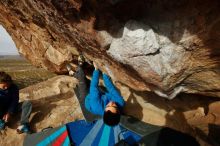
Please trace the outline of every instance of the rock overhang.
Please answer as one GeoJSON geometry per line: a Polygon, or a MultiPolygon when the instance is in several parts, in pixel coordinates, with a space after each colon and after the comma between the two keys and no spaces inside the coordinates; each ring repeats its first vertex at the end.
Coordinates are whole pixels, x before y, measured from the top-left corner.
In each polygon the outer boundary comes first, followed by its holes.
{"type": "Polygon", "coordinates": [[[219,86],[220,82],[219,69],[219,41],[220,23],[219,2],[216,0],[210,2],[206,0],[200,1],[190,1],[184,0],[178,1],[153,1],[149,0],[133,1],[129,0],[115,1],[74,1],[70,0],[64,1],[55,0],[51,1],[33,1],[22,0],[21,2],[15,1],[1,1],[0,6],[1,11],[0,20],[1,24],[5,27],[12,37],[16,44],[20,53],[30,60],[34,65],[43,67],[51,71],[61,74],[65,72],[65,63],[72,61],[76,62],[77,55],[81,52],[90,60],[98,62],[101,70],[105,71],[107,69],[114,80],[123,83],[136,90],[143,90],[153,91],[159,95],[168,98],[174,98],[179,92],[194,93],[220,97],[219,86]]]}

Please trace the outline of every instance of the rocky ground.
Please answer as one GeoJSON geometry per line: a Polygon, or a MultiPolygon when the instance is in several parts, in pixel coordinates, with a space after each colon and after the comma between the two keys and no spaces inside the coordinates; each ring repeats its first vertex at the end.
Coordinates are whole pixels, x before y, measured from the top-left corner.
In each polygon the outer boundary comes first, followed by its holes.
{"type": "MultiPolygon", "coordinates": [[[[133,91],[128,87],[119,83],[115,83],[126,101],[125,114],[132,115],[145,122],[157,125],[167,126],[189,134],[195,137],[199,141],[202,146],[213,145],[218,145],[219,139],[220,117],[220,101],[218,99],[212,99],[199,95],[194,95],[182,94],[173,100],[171,101],[162,98],[150,92],[141,92],[133,91]]],[[[82,113],[75,95],[72,89],[76,86],[77,80],[68,76],[58,76],[44,82],[22,89],[20,92],[21,101],[26,100],[31,100],[33,104],[33,112],[31,116],[31,126],[35,132],[39,132],[44,128],[50,126],[55,127],[78,119],[82,119],[82,113]]],[[[25,134],[18,135],[15,131],[17,124],[11,124],[4,132],[1,132],[0,139],[0,146],[6,146],[22,145],[25,134]]],[[[19,117],[17,117],[13,120],[17,123],[19,117]]]]}

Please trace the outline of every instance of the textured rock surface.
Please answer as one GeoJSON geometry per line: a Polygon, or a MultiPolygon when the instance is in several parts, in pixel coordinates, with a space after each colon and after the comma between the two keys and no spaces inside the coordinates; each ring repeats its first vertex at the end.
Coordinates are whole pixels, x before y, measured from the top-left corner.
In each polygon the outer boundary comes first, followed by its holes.
{"type": "MultiPolygon", "coordinates": [[[[143,121],[156,125],[167,126],[189,134],[197,138],[201,145],[202,146],[215,145],[219,145],[220,111],[219,113],[220,102],[215,99],[211,99],[198,95],[197,96],[182,94],[173,100],[169,101],[154,94],[149,92],[138,92],[128,88],[129,87],[117,83],[117,87],[120,89],[121,93],[126,101],[125,114],[132,115],[143,121]]],[[[31,86],[20,91],[21,101],[29,99],[33,104],[33,112],[31,116],[31,126],[36,131],[40,131],[44,128],[50,126],[56,127],[62,124],[82,118],[81,111],[72,88],[76,87],[77,80],[67,76],[58,76],[44,82],[31,86]]],[[[6,131],[0,133],[0,146],[12,146],[16,145],[20,146],[23,142],[24,134],[18,136],[15,131],[16,127],[16,124],[9,124],[12,126],[7,127],[6,131]]],[[[18,121],[19,117],[16,117],[14,121],[18,121]]]]}
{"type": "MultiPolygon", "coordinates": [[[[82,119],[82,113],[78,102],[75,97],[75,93],[72,91],[75,86],[77,81],[71,77],[65,76],[59,76],[51,79],[47,81],[25,88],[20,91],[20,101],[27,100],[31,100],[33,107],[33,112],[30,118],[31,126],[34,131],[38,132],[45,128],[49,126],[56,127],[61,125],[65,123],[73,121],[77,119],[82,119]]],[[[0,146],[23,146],[23,140],[26,134],[17,134],[16,131],[19,119],[19,116],[16,116],[9,125],[5,131],[0,131],[0,146]]]]}
{"type": "MultiPolygon", "coordinates": [[[[161,88],[166,87],[177,88],[176,84],[178,84],[178,80],[174,81],[170,79],[182,70],[187,67],[187,62],[191,54],[185,51],[183,47],[176,45],[171,41],[163,36],[158,35],[153,29],[146,25],[133,21],[129,21],[124,28],[122,37],[118,39],[113,39],[110,48],[107,52],[114,58],[120,62],[132,66],[138,73],[146,82],[155,84],[160,86],[161,88]]],[[[169,96],[169,98],[173,98],[175,96],[169,96]]],[[[180,91],[185,90],[182,88],[180,91]]],[[[184,71],[182,75],[184,77],[184,71]]]]}
{"type": "MultiPolygon", "coordinates": [[[[128,103],[126,109],[127,113],[134,115],[146,122],[161,125],[166,125],[197,137],[202,145],[219,145],[219,134],[216,132],[219,128],[219,103],[217,99],[208,97],[187,95],[183,94],[171,101],[161,98],[146,91],[153,91],[160,96],[171,99],[175,97],[179,92],[192,93],[209,96],[220,97],[220,11],[220,4],[219,0],[180,0],[178,1],[166,0],[59,0],[33,1],[35,0],[0,0],[0,22],[9,33],[16,44],[20,52],[36,66],[40,66],[54,72],[62,74],[66,72],[65,67],[65,63],[69,61],[75,62],[80,51],[90,60],[95,61],[99,64],[101,70],[106,72],[118,83],[124,84],[120,88],[128,103]]],[[[59,83],[50,87],[51,82],[45,84],[38,90],[27,90],[28,93],[23,92],[22,97],[27,97],[32,99],[37,109],[42,109],[43,116],[36,114],[39,120],[34,125],[36,129],[40,129],[46,125],[52,124],[50,119],[55,119],[57,125],[63,122],[58,112],[61,108],[65,108],[68,116],[72,111],[68,107],[73,103],[67,102],[71,99],[69,89],[66,83],[70,80],[59,83]],[[58,99],[64,93],[63,100],[58,99]],[[49,102],[53,97],[54,103],[49,102]],[[64,88],[60,88],[60,84],[63,84],[64,88]],[[44,121],[45,125],[40,123],[44,121]]],[[[15,131],[9,129],[0,140],[8,139],[6,145],[17,142],[19,138],[9,139],[10,135],[15,131]]]]}
{"type": "Polygon", "coordinates": [[[201,146],[216,145],[216,146],[220,144],[219,138],[220,138],[219,134],[220,122],[220,115],[219,111],[220,107],[220,102],[217,97],[217,99],[209,99],[206,97],[199,95],[180,94],[174,99],[170,101],[162,98],[150,92],[139,92],[132,90],[125,86],[119,85],[121,92],[126,101],[126,105],[125,112],[126,114],[135,116],[136,118],[141,119],[146,122],[151,124],[164,126],[164,125],[191,135],[197,139],[201,146]]]}
{"type": "Polygon", "coordinates": [[[107,69],[112,78],[125,84],[136,90],[143,91],[153,91],[162,97],[173,98],[180,92],[195,93],[220,97],[220,54],[219,49],[220,43],[220,2],[217,0],[197,0],[193,1],[185,0],[176,1],[164,0],[143,0],[135,1],[131,0],[115,1],[110,0],[106,1],[68,0],[63,1],[59,0],[38,1],[28,0],[0,0],[0,22],[10,34],[18,47],[20,53],[30,60],[34,65],[43,67],[54,72],[61,73],[65,72],[65,61],[76,61],[76,57],[79,52],[83,52],[89,59],[98,62],[103,71],[107,69]]]}

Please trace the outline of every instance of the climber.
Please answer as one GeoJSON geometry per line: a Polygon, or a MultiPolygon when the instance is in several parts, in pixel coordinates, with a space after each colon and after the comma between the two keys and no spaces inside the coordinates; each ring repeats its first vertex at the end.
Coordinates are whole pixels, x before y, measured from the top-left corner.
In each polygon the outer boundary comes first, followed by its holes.
{"type": "Polygon", "coordinates": [[[21,117],[20,124],[17,129],[17,133],[30,133],[31,131],[29,125],[29,121],[28,119],[31,113],[32,107],[32,106],[31,102],[27,101],[25,101],[21,103],[19,103],[19,91],[18,87],[14,84],[12,79],[11,76],[4,72],[0,71],[0,130],[4,130],[5,129],[5,125],[10,121],[11,117],[18,113],[19,111],[23,111],[21,113],[21,117]]]}
{"type": "MultiPolygon", "coordinates": [[[[93,62],[94,67],[95,69],[93,72],[92,80],[91,81],[89,90],[87,90],[87,86],[85,74],[83,70],[82,64],[84,63],[81,61],[86,59],[79,59],[83,57],[82,55],[78,60],[79,64],[79,65],[76,72],[74,76],[79,80],[80,94],[84,94],[83,95],[85,99],[85,106],[87,110],[96,115],[102,116],[103,118],[104,123],[110,126],[114,126],[118,124],[120,122],[120,118],[122,111],[123,108],[125,104],[123,98],[117,90],[113,84],[109,76],[105,73],[103,73],[103,78],[105,86],[106,86],[107,92],[102,92],[100,91],[98,86],[99,82],[99,76],[100,72],[95,62],[93,62]]],[[[66,66],[70,74],[74,73],[73,72],[70,66],[66,66]]]]}

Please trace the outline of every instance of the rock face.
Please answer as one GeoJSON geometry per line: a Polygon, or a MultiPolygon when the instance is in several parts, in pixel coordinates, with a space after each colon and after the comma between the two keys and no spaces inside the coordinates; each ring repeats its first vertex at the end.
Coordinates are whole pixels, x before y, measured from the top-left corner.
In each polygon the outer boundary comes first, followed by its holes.
{"type": "Polygon", "coordinates": [[[165,126],[187,133],[195,137],[201,146],[217,145],[216,146],[220,144],[219,138],[220,138],[219,132],[220,124],[220,115],[219,111],[220,107],[220,101],[217,99],[210,99],[206,97],[199,95],[179,94],[175,99],[171,100],[164,99],[155,94],[148,92],[139,92],[129,89],[128,87],[119,85],[119,88],[123,96],[126,101],[125,114],[132,115],[141,120],[151,124],[165,126]]]}
{"type": "Polygon", "coordinates": [[[21,53],[35,65],[43,67],[51,71],[56,72],[61,74],[65,72],[65,63],[69,61],[76,61],[77,55],[81,52],[90,60],[98,62],[102,71],[107,71],[113,79],[127,85],[135,90],[144,91],[153,91],[163,97],[171,99],[181,92],[190,93],[195,93],[212,96],[220,97],[220,53],[219,49],[220,43],[220,2],[217,0],[197,0],[193,1],[185,0],[174,1],[166,0],[141,0],[137,1],[129,0],[109,0],[103,1],[89,0],[67,0],[63,1],[59,0],[38,1],[28,0],[0,0],[0,22],[6,29],[12,37],[21,53]]]}
{"type": "MultiPolygon", "coordinates": [[[[177,0],[85,0],[41,0],[36,1],[32,0],[0,0],[0,22],[12,37],[20,53],[35,65],[60,74],[66,73],[65,64],[70,61],[76,62],[79,53],[83,53],[89,60],[97,62],[101,70],[107,72],[115,82],[121,86],[120,88],[127,101],[126,113],[134,115],[145,122],[161,125],[166,125],[197,137],[202,145],[219,145],[219,138],[216,132],[219,128],[219,121],[220,73],[220,0],[177,0]],[[177,98],[173,99],[181,92],[201,94],[196,96],[182,94],[177,98]],[[153,94],[153,92],[162,97],[174,100],[168,101],[153,94]],[[203,95],[210,96],[205,98],[203,95]]],[[[55,78],[56,82],[45,83],[39,90],[35,90],[30,87],[21,92],[23,99],[26,97],[32,99],[36,109],[41,109],[46,112],[38,117],[36,124],[36,129],[40,129],[47,125],[56,126],[71,119],[72,120],[71,116],[65,120],[59,118],[61,114],[59,109],[65,109],[67,115],[79,110],[77,106],[76,110],[68,108],[75,102],[70,103],[70,96],[74,95],[69,89],[69,79],[60,80],[55,78]],[[50,123],[54,118],[57,124],[50,123]],[[50,99],[56,100],[51,104],[50,99]],[[60,101],[59,96],[65,99],[60,101]],[[61,88],[61,83],[64,88],[61,88]]],[[[7,143],[1,142],[0,145],[10,145],[13,141],[13,139],[8,140],[11,134],[10,129],[1,139],[8,139],[7,143]]]]}
{"type": "MultiPolygon", "coordinates": [[[[58,76],[41,83],[25,88],[20,91],[20,101],[26,100],[30,100],[33,105],[33,112],[30,118],[30,122],[32,129],[36,132],[40,132],[44,128],[51,126],[53,127],[57,127],[61,125],[78,119],[82,119],[82,113],[78,101],[75,96],[73,89],[78,81],[72,77],[64,76],[58,76]]],[[[23,146],[23,140],[26,134],[20,134],[20,135],[16,133],[16,129],[19,123],[18,124],[19,119],[19,115],[12,119],[12,121],[6,129],[5,131],[0,131],[0,146],[16,146],[14,145],[23,146]]]]}
{"type": "MultiPolygon", "coordinates": [[[[160,88],[166,87],[168,88],[164,90],[168,90],[169,88],[173,88],[179,92],[185,90],[185,86],[180,88],[181,85],[175,86],[180,81],[171,79],[176,73],[182,72],[184,77],[184,72],[181,71],[187,67],[187,62],[191,54],[185,51],[183,47],[176,45],[171,41],[163,36],[157,35],[152,28],[147,25],[134,21],[128,21],[125,25],[123,32],[122,37],[118,39],[113,39],[110,47],[108,53],[114,58],[120,62],[131,66],[146,82],[155,84],[160,86],[160,88]]],[[[167,96],[164,93],[159,95],[164,96],[171,99],[175,97],[175,94],[167,96]]],[[[161,25],[157,27],[162,27],[161,25]]]]}

